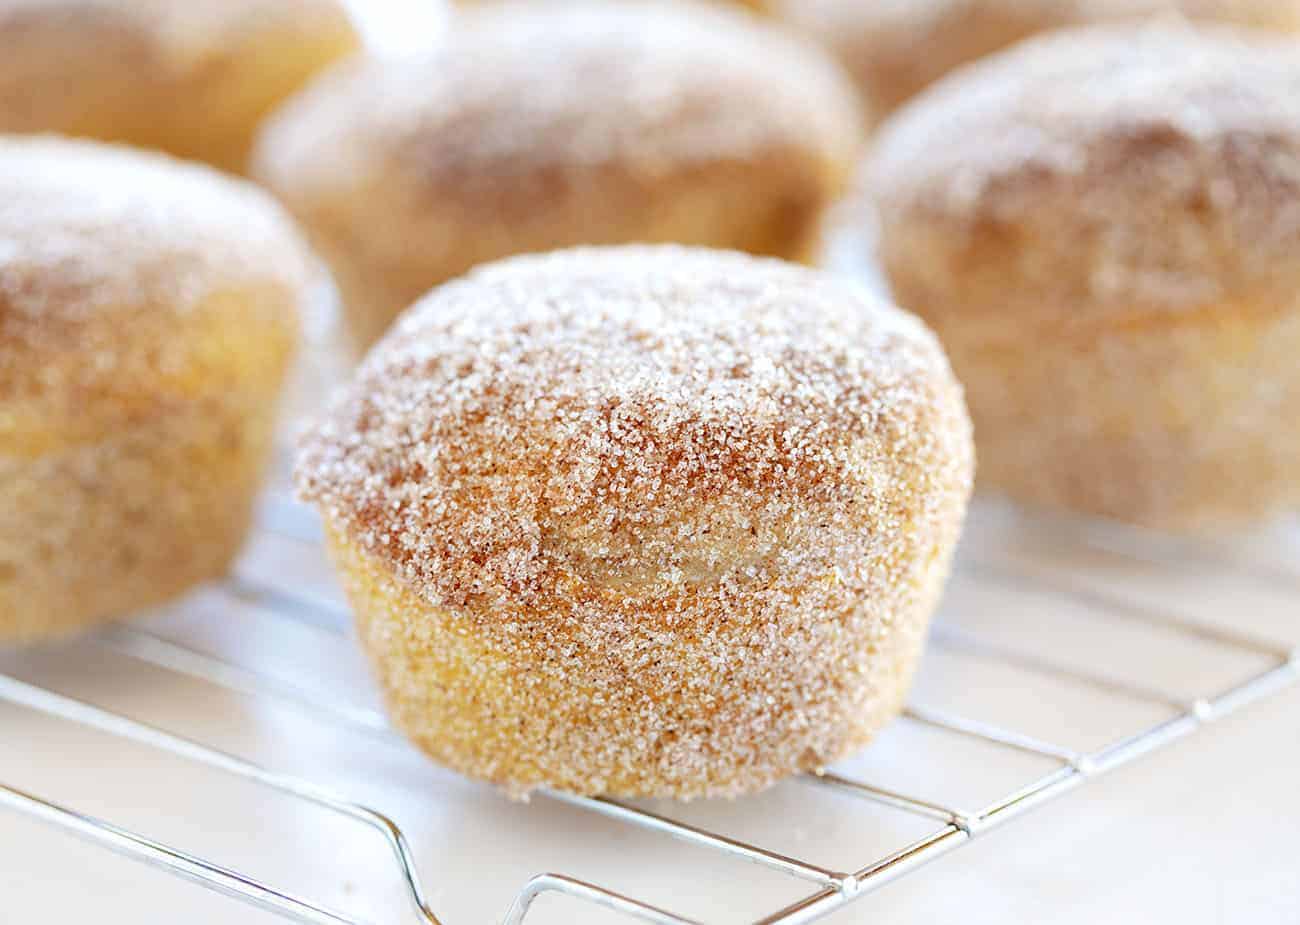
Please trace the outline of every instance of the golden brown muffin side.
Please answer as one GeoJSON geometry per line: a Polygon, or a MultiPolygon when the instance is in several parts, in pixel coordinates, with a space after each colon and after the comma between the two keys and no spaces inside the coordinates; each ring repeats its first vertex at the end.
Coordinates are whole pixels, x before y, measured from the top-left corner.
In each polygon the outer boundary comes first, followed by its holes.
{"type": "Polygon", "coordinates": [[[36,641],[61,636],[110,619],[124,618],[178,596],[200,582],[223,577],[247,536],[257,491],[272,450],[276,405],[274,388],[261,395],[204,395],[90,441],[64,442],[59,435],[39,435],[30,442],[42,447],[40,453],[0,451],[0,643],[36,641]]]}
{"type": "Polygon", "coordinates": [[[182,3],[171,0],[0,0],[0,132],[54,132],[159,149],[238,172],[244,169],[254,133],[264,115],[328,64],[359,49],[358,36],[337,0],[225,0],[219,3],[182,3]]]}
{"type": "Polygon", "coordinates": [[[962,327],[944,327],[945,344],[964,383],[978,436],[981,485],[1043,507],[1069,510],[1169,530],[1211,533],[1262,520],[1300,507],[1300,427],[1300,381],[1294,360],[1300,353],[1300,299],[1287,302],[1220,303],[1197,312],[1106,328],[1045,330],[1016,340],[990,340],[962,327]]]}
{"type": "Polygon", "coordinates": [[[505,5],[464,14],[435,55],[411,63],[355,62],[323,78],[272,120],[259,146],[256,172],[296,213],[336,272],[358,339],[367,345],[404,307],[429,288],[493,258],[584,243],[675,242],[736,248],[791,258],[807,258],[815,249],[821,210],[843,190],[859,128],[851,89],[833,64],[811,47],[740,14],[687,4],[589,4],[505,5]]]}
{"type": "Polygon", "coordinates": [[[881,257],[898,300],[935,324],[969,393],[981,446],[983,483],[1035,502],[1164,527],[1206,529],[1300,503],[1295,427],[1300,380],[1281,357],[1299,348],[1295,322],[1300,276],[1300,43],[1255,33],[1165,26],[1144,28],[1100,27],[1038,39],[944,80],[888,125],[865,168],[858,217],[879,213],[881,257]]]}
{"type": "Polygon", "coordinates": [[[257,483],[270,452],[277,396],[296,343],[299,305],[309,288],[309,259],[285,213],[263,192],[212,170],[122,148],[48,138],[0,137],[0,638],[24,640],[54,635],[156,603],[223,571],[244,538],[257,483]]]}
{"type": "Polygon", "coordinates": [[[951,71],[1039,33],[1072,26],[1130,19],[1185,18],[1287,32],[1300,31],[1300,3],[1295,0],[883,0],[877,3],[854,0],[772,0],[773,13],[830,46],[879,114],[889,113],[951,71]]]}
{"type": "Polygon", "coordinates": [[[361,631],[398,725],[443,763],[523,792],[546,783],[581,792],[694,796],[747,793],[794,771],[821,767],[861,745],[901,704],[960,526],[971,475],[969,428],[959,390],[933,337],[911,318],[805,269],[735,254],[675,248],[613,248],[573,251],[494,264],[437,290],[404,317],[369,357],[349,390],[303,441],[298,468],[299,487],[323,512],[361,631]]]}

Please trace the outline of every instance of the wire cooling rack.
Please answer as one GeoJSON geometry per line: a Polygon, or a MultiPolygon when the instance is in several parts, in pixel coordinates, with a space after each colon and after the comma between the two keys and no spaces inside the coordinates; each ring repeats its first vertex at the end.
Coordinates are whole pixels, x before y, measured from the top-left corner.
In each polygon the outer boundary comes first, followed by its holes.
{"type": "MultiPolygon", "coordinates": [[[[1207,580],[1236,606],[1249,607],[1256,594],[1289,610],[1300,590],[1295,534],[1253,550],[1164,541],[1116,528],[1031,522],[987,504],[976,513],[962,548],[948,599],[936,624],[926,668],[940,661],[936,683],[921,682],[911,708],[882,738],[921,733],[958,745],[1026,758],[1036,770],[970,805],[946,795],[974,766],[927,758],[939,796],[914,789],[925,776],[909,766],[910,747],[884,743],[867,750],[866,759],[782,786],[800,791],[779,804],[793,818],[816,791],[859,802],[924,826],[924,834],[884,847],[869,838],[848,866],[816,862],[816,837],[797,843],[803,851],[779,850],[725,831],[725,822],[765,805],[761,796],[714,811],[707,804],[635,803],[546,792],[530,806],[491,798],[519,821],[548,801],[657,838],[675,838],[707,854],[748,862],[799,886],[795,900],[734,921],[790,925],[817,920],[1055,797],[1207,726],[1222,717],[1297,680],[1300,660],[1290,643],[1252,635],[1234,613],[1231,629],[1201,613],[1170,612],[1165,605],[1170,581],[1207,580]],[[1108,709],[1104,728],[1094,728],[1098,700],[1124,704],[1130,713],[1108,709]],[[1022,727],[1004,719],[1027,702],[1038,708],[1022,727]]],[[[71,723],[242,781],[283,799],[376,831],[397,870],[391,888],[404,894],[406,921],[460,925],[443,918],[420,873],[437,880],[471,873],[423,868],[398,819],[293,774],[283,773],[100,704],[69,696],[19,670],[0,676],[0,702],[52,722],[71,723]]],[[[376,706],[333,694],[310,677],[316,669],[302,663],[286,674],[248,665],[239,647],[218,645],[185,620],[187,601],[165,618],[121,625],[79,643],[229,693],[300,713],[348,741],[404,749],[376,706]]],[[[264,505],[260,533],[249,556],[228,580],[206,593],[207,606],[237,606],[260,621],[292,624],[345,645],[347,612],[323,577],[317,524],[305,510],[274,496],[264,505]],[[311,567],[282,567],[285,556],[311,567]]],[[[359,923],[373,920],[173,843],[0,780],[0,805],[234,899],[298,922],[359,923]]],[[[575,871],[537,874],[474,919],[529,923],[536,898],[560,893],[579,907],[657,923],[696,923],[699,911],[610,889],[575,871]]],[[[1207,609],[1222,611],[1223,601],[1191,591],[1207,609]]],[[[893,834],[897,829],[883,820],[862,831],[893,834]]],[[[685,862],[660,852],[663,865],[685,862]]],[[[534,850],[538,870],[549,863],[534,850]]],[[[24,665],[19,655],[0,665],[24,665]]]]}

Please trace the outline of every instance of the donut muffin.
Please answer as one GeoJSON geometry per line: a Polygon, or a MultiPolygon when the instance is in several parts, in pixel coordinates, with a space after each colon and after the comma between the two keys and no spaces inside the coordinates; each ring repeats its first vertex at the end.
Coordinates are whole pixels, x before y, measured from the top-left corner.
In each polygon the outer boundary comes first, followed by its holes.
{"type": "Polygon", "coordinates": [[[275,402],[296,338],[297,303],[307,287],[309,263],[288,218],[270,198],[252,186],[204,168],[112,146],[37,137],[0,136],[0,642],[54,636],[166,600],[198,582],[221,575],[244,538],[254,495],[271,444],[275,402]]]}
{"type": "Polygon", "coordinates": [[[338,0],[0,0],[0,132],[57,132],[165,150],[179,156],[206,161],[229,170],[243,171],[254,131],[266,113],[327,64],[358,48],[357,37],[338,0]]]}
{"type": "Polygon", "coordinates": [[[833,50],[856,81],[862,93],[879,114],[888,113],[949,71],[1046,30],[1132,18],[1182,17],[1292,32],[1300,30],[1300,0],[868,0],[769,0],[774,12],[796,27],[822,41],[833,50]]]}
{"type": "Polygon", "coordinates": [[[1225,29],[1095,27],[1043,37],[951,77],[891,121],[866,167],[859,218],[869,222],[868,205],[878,206],[881,257],[896,297],[935,326],[967,391],[976,429],[983,485],[1036,504],[1177,530],[1210,530],[1252,520],[1300,504],[1300,47],[1300,42],[1225,29]]]}
{"type": "Polygon", "coordinates": [[[480,263],[510,255],[584,243],[671,242],[717,246],[789,258],[807,258],[815,248],[822,209],[842,192],[859,136],[852,88],[833,63],[816,48],[738,11],[679,3],[495,4],[458,16],[439,52],[403,63],[363,61],[330,73],[274,117],[259,145],[255,174],[289,204],[335,272],[356,342],[370,344],[402,309],[433,286],[480,263]]]}
{"type": "Polygon", "coordinates": [[[800,770],[817,769],[861,747],[902,705],[965,511],[973,464],[962,395],[933,336],[914,318],[804,267],[731,253],[668,246],[576,250],[502,261],[438,289],[410,310],[368,357],[351,386],[302,443],[297,475],[302,494],[322,511],[335,559],[395,724],[442,764],[522,794],[543,784],[581,793],[689,797],[750,793],[800,770]]]}

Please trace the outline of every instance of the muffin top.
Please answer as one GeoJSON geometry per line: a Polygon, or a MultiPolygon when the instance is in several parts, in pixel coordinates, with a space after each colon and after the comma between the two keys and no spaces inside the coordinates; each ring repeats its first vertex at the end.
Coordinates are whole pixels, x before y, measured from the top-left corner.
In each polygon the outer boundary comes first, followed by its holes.
{"type": "Polygon", "coordinates": [[[257,173],[292,200],[334,189],[348,177],[395,176],[385,182],[428,191],[429,197],[480,199],[507,176],[524,208],[535,208],[549,188],[562,186],[562,169],[612,167],[649,178],[690,165],[757,155],[782,148],[815,149],[849,157],[857,141],[858,120],[851,86],[819,49],[743,12],[680,2],[584,2],[561,4],[505,3],[459,14],[434,54],[403,61],[358,60],[338,67],[292,101],[272,120],[259,147],[257,173]],[[531,196],[522,178],[535,177],[531,196]]]}
{"type": "Polygon", "coordinates": [[[289,219],[270,197],[252,185],[207,168],[121,147],[46,137],[0,136],[0,398],[14,408],[22,404],[77,413],[79,404],[109,395],[129,397],[165,390],[168,382],[183,392],[209,372],[238,366],[239,335],[252,342],[292,339],[297,325],[296,308],[311,279],[309,257],[289,219]]]}
{"type": "MultiPolygon", "coordinates": [[[[271,106],[328,63],[355,50],[359,42],[340,0],[34,0],[0,0],[0,132],[54,131],[162,147],[174,153],[244,155],[253,123],[271,106]],[[245,147],[229,148],[239,140],[245,147]]],[[[240,160],[225,165],[235,170],[244,166],[240,160]]]]}
{"type": "Polygon", "coordinates": [[[969,426],[960,394],[937,341],[917,319],[812,270],[728,252],[665,246],[579,249],[501,261],[437,289],[406,313],[367,358],[353,383],[302,441],[297,476],[301,492],[323,510],[329,525],[384,561],[430,601],[480,612],[572,613],[585,602],[609,612],[680,614],[684,594],[714,600],[702,616],[726,620],[727,601],[746,588],[777,596],[812,580],[827,593],[826,606],[844,607],[873,582],[891,580],[916,565],[881,554],[903,536],[940,536],[959,520],[970,478],[969,426]]]}
{"type": "Polygon", "coordinates": [[[1167,24],[1141,27],[1095,27],[1047,35],[955,73],[925,93],[886,126],[865,169],[863,192],[882,212],[886,253],[921,289],[933,289],[934,304],[913,306],[924,314],[958,304],[964,314],[1022,311],[1047,317],[1093,317],[1194,308],[1219,299],[1295,291],[1300,265],[1300,42],[1252,32],[1167,24]],[[985,288],[966,286],[983,271],[1000,277],[985,288]]]}
{"type": "Polygon", "coordinates": [[[859,74],[872,100],[883,110],[889,111],[951,70],[1037,33],[1060,28],[1122,20],[1186,18],[1289,31],[1300,30],[1300,0],[870,0],[769,0],[778,15],[837,49],[851,70],[859,74]]]}

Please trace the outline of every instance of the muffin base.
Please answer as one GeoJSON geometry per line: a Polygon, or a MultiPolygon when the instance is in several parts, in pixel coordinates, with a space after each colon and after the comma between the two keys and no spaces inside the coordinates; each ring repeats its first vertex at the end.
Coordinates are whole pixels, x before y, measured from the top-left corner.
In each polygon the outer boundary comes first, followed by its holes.
{"type": "MultiPolygon", "coordinates": [[[[709,628],[735,637],[723,644],[735,657],[718,664],[689,626],[658,642],[653,662],[610,692],[584,673],[609,667],[601,652],[584,650],[580,629],[546,640],[540,660],[537,647],[519,644],[530,628],[487,613],[484,620],[432,606],[401,582],[389,567],[334,529],[328,530],[329,547],[356,617],[359,636],[383,689],[390,718],[401,731],[440,765],[495,783],[517,798],[543,785],[586,795],[692,798],[739,795],[759,791],[792,774],[821,769],[856,752],[901,711],[923,645],[926,627],[947,575],[948,557],[937,553],[919,562],[897,600],[905,602],[888,626],[852,614],[814,616],[796,631],[820,639],[816,657],[745,665],[755,627],[743,624],[709,628]],[[665,677],[686,677],[688,683],[658,684],[665,677]]],[[[633,626],[628,634],[655,635],[653,628],[633,626]]]]}
{"type": "Polygon", "coordinates": [[[980,485],[1033,505],[1093,515],[1176,532],[1204,532],[1239,526],[1300,506],[1300,305],[1280,310],[1253,303],[1220,303],[1180,315],[1130,319],[1118,324],[1021,332],[1016,338],[982,338],[980,329],[948,319],[936,325],[963,384],[976,430],[980,485]]]}
{"type": "Polygon", "coordinates": [[[171,599],[196,584],[225,574],[247,533],[260,480],[271,452],[275,419],[274,402],[234,404],[226,396],[208,401],[196,400],[93,441],[60,446],[27,456],[0,454],[0,642],[29,642],[65,635],[171,599]]]}

